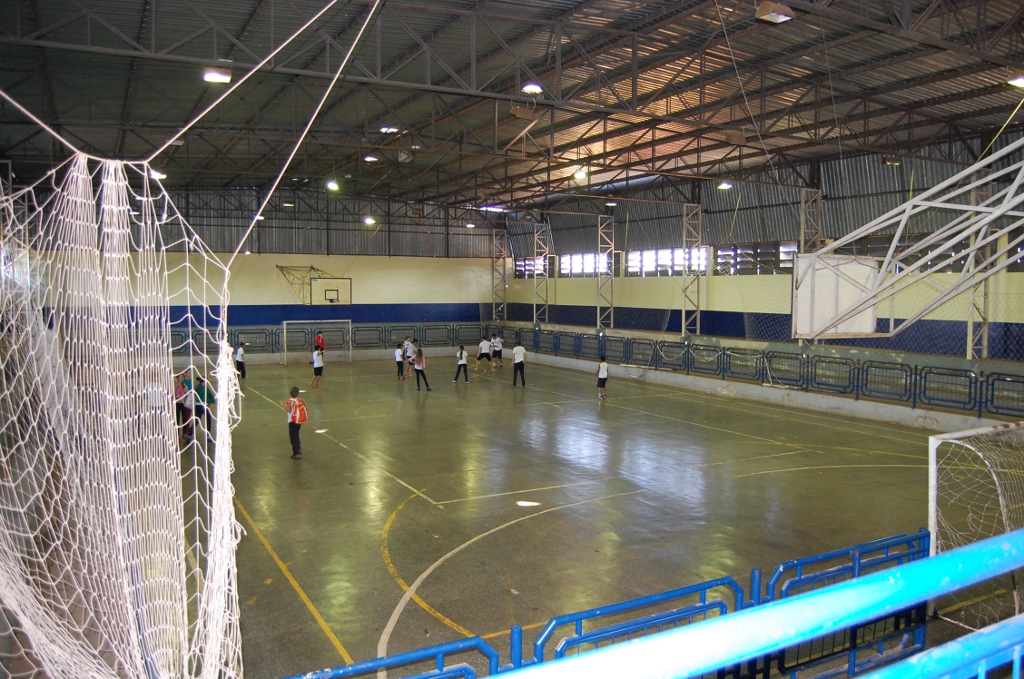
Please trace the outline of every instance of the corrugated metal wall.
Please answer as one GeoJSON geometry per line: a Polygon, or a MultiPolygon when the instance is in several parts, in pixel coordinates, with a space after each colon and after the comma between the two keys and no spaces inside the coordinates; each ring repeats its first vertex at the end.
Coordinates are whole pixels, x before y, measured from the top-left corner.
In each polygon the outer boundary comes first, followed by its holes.
{"type": "MultiPolygon", "coordinates": [[[[334,198],[311,192],[284,191],[277,194],[243,247],[253,252],[291,254],[328,254],[444,257],[490,257],[492,249],[492,230],[496,225],[489,214],[473,210],[429,205],[415,205],[396,202],[334,198]],[[375,219],[373,224],[363,223],[366,215],[375,219]],[[471,222],[477,226],[471,229],[465,226],[471,222]]],[[[256,190],[236,190],[221,192],[206,191],[174,194],[172,199],[180,212],[213,251],[229,252],[235,249],[259,206],[262,197],[256,190]]]]}

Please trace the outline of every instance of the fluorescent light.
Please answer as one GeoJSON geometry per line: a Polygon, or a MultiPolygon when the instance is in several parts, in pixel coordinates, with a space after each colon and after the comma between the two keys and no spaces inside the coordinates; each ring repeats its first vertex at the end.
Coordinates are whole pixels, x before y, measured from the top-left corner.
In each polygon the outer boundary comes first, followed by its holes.
{"type": "Polygon", "coordinates": [[[758,6],[755,12],[755,19],[777,24],[793,19],[795,15],[792,9],[785,5],[768,0],[764,0],[758,6]]]}
{"type": "Polygon", "coordinates": [[[364,224],[368,225],[372,225],[376,223],[376,221],[373,217],[368,215],[369,216],[364,216],[363,220],[364,224]]]}
{"type": "Polygon", "coordinates": [[[364,156],[363,160],[367,162],[376,162],[380,159],[379,158],[371,154],[367,154],[369,155],[364,156]]]}
{"type": "Polygon", "coordinates": [[[901,158],[898,156],[883,156],[883,161],[885,165],[890,166],[899,166],[901,163],[901,158]]]}
{"type": "Polygon", "coordinates": [[[1024,73],[1015,73],[1010,75],[1007,80],[1007,83],[1013,86],[1020,88],[1024,88],[1024,73]]]}
{"type": "Polygon", "coordinates": [[[293,207],[296,205],[292,202],[285,202],[281,204],[284,207],[293,207]]]}
{"type": "Polygon", "coordinates": [[[255,219],[258,221],[262,221],[266,218],[261,214],[257,214],[259,215],[255,215],[255,219]]]}
{"type": "Polygon", "coordinates": [[[184,141],[180,139],[174,139],[168,143],[172,146],[182,146],[184,145],[184,141]]]}
{"type": "Polygon", "coordinates": [[[581,167],[575,171],[573,176],[578,180],[582,181],[586,179],[588,175],[588,172],[586,168],[581,167]]]}
{"type": "Polygon", "coordinates": [[[410,149],[417,150],[421,149],[421,145],[416,144],[412,144],[410,149]]]}
{"type": "Polygon", "coordinates": [[[248,249],[243,252],[244,255],[249,255],[250,253],[250,251],[248,249]]]}
{"type": "Polygon", "coordinates": [[[203,80],[210,83],[216,83],[225,84],[230,83],[232,78],[230,68],[214,67],[205,67],[203,71],[203,80]]]}
{"type": "Polygon", "coordinates": [[[471,222],[467,222],[466,224],[466,228],[475,228],[475,223],[471,222]]]}
{"type": "Polygon", "coordinates": [[[543,90],[542,86],[537,83],[533,82],[528,82],[523,85],[521,91],[526,94],[533,95],[541,94],[543,90]]]}
{"type": "Polygon", "coordinates": [[[718,184],[717,189],[722,190],[727,190],[733,188],[732,183],[727,180],[723,180],[718,184]]]}
{"type": "Polygon", "coordinates": [[[339,191],[339,185],[337,181],[333,179],[326,181],[326,188],[331,191],[339,191]]]}
{"type": "Polygon", "coordinates": [[[399,128],[392,126],[382,126],[379,131],[386,134],[395,133],[399,133],[399,128]]]}
{"type": "Polygon", "coordinates": [[[613,207],[617,205],[617,202],[615,201],[610,200],[605,202],[605,205],[609,207],[613,207]]]}
{"type": "Polygon", "coordinates": [[[156,169],[151,169],[149,175],[152,179],[156,180],[160,180],[164,179],[168,176],[156,169]]]}
{"type": "Polygon", "coordinates": [[[481,211],[494,212],[505,212],[505,208],[500,206],[492,206],[486,205],[488,206],[482,206],[479,208],[481,211]]]}

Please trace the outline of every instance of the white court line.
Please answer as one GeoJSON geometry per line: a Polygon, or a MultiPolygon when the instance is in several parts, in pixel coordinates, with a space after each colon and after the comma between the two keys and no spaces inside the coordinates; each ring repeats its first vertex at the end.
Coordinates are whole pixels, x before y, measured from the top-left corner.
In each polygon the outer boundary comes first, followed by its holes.
{"type": "Polygon", "coordinates": [[[435,502],[440,505],[476,500],[492,498],[532,492],[563,488],[593,483],[597,481],[585,481],[575,483],[556,485],[499,493],[442,501],[435,502]]]}
{"type": "MultiPolygon", "coordinates": [[[[429,502],[433,505],[440,507],[440,504],[427,496],[424,493],[410,485],[398,477],[376,464],[371,460],[328,434],[324,433],[322,436],[334,442],[365,462],[373,468],[381,472],[395,481],[429,502]]],[[[248,389],[270,402],[280,407],[280,405],[276,403],[266,396],[252,387],[248,387],[248,389]]]]}
{"type": "MultiPolygon", "coordinates": [[[[408,588],[394,610],[382,634],[377,647],[378,657],[386,657],[389,639],[405,607],[416,593],[419,586],[426,580],[429,575],[446,561],[474,543],[503,529],[523,521],[551,512],[608,499],[641,493],[645,490],[639,490],[615,494],[545,509],[513,520],[491,529],[472,538],[445,554],[428,567],[408,588]]],[[[378,671],[378,677],[386,677],[386,670],[378,671]]]]}

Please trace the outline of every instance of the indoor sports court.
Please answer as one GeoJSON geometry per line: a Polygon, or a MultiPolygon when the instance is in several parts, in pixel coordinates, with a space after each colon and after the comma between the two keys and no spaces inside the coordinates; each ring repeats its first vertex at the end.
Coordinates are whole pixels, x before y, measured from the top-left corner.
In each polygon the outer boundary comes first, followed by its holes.
{"type": "Polygon", "coordinates": [[[1019,676],[1024,670],[1024,6],[1014,0],[3,0],[0,19],[0,679],[473,679],[508,674],[510,679],[796,679],[1019,676]]]}

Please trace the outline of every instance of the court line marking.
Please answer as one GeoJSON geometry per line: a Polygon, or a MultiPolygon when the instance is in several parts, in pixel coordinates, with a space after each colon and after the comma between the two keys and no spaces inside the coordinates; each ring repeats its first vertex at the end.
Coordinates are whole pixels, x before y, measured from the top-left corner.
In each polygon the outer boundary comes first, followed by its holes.
{"type": "Polygon", "coordinates": [[[927,465],[891,464],[866,464],[862,465],[830,465],[799,467],[753,472],[737,475],[732,478],[740,478],[761,475],[788,472],[812,470],[831,469],[866,468],[904,468],[927,469],[927,465]]]}
{"type": "Polygon", "coordinates": [[[546,490],[557,489],[595,483],[597,481],[584,481],[580,482],[541,487],[477,496],[440,501],[435,504],[442,505],[475,500],[486,499],[546,490]]]}
{"type": "MultiPolygon", "coordinates": [[[[399,512],[404,508],[407,503],[419,496],[413,494],[399,505],[388,518],[381,533],[381,551],[387,569],[405,593],[411,589],[398,572],[391,558],[388,544],[390,529],[399,512]]],[[[454,630],[467,637],[472,638],[474,634],[442,614],[431,606],[417,594],[413,594],[411,599],[429,614],[454,630]]]]}
{"type": "Polygon", "coordinates": [[[322,630],[342,657],[346,664],[352,664],[354,660],[327,623],[311,600],[293,576],[287,566],[279,557],[237,497],[233,500],[256,535],[313,616],[322,630]]]}
{"type": "MultiPolygon", "coordinates": [[[[412,486],[363,455],[343,443],[337,439],[325,433],[320,435],[332,441],[362,460],[372,468],[377,470],[413,492],[429,502],[435,506],[440,506],[437,502],[432,499],[419,490],[412,486]]],[[[249,389],[264,399],[272,403],[282,410],[281,406],[254,388],[249,387],[249,389]]]]}
{"type": "MultiPolygon", "coordinates": [[[[499,631],[487,634],[481,636],[482,639],[489,639],[511,634],[509,629],[499,631]]],[[[526,630],[538,628],[546,625],[548,621],[531,624],[522,626],[521,629],[525,631],[526,630]]]]}
{"type": "Polygon", "coordinates": [[[389,640],[403,611],[418,589],[431,573],[451,558],[474,543],[503,529],[532,518],[555,511],[609,499],[643,493],[644,489],[605,496],[549,508],[517,518],[491,529],[472,538],[453,549],[438,559],[419,575],[403,596],[392,613],[383,631],[378,644],[377,651],[378,657],[386,657],[389,640]]]}

